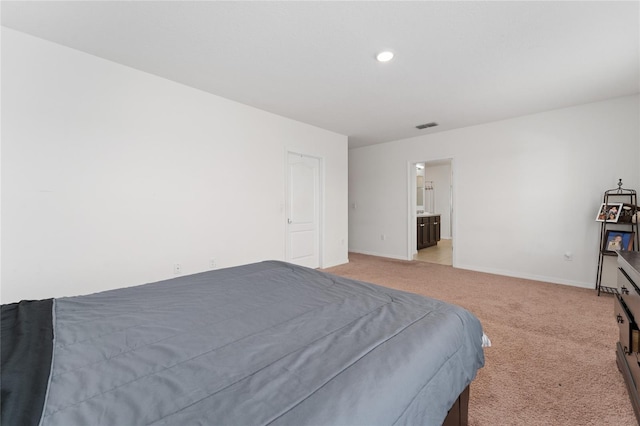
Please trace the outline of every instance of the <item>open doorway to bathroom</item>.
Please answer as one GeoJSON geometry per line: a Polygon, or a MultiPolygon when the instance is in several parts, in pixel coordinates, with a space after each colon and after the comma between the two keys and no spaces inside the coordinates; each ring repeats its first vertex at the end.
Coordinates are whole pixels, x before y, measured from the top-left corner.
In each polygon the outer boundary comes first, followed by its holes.
{"type": "Polygon", "coordinates": [[[411,201],[413,207],[410,230],[413,235],[409,239],[412,245],[412,259],[427,262],[453,266],[453,243],[452,220],[453,212],[452,159],[418,162],[412,164],[411,182],[413,187],[411,201]]]}

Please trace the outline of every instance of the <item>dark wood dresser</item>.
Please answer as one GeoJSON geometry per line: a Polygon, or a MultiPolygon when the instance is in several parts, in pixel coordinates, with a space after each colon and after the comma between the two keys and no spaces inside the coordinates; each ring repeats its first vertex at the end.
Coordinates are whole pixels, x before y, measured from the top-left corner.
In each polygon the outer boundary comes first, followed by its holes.
{"type": "Polygon", "coordinates": [[[615,296],[615,314],[619,329],[619,339],[616,352],[617,365],[624,378],[632,405],[637,419],[640,425],[640,327],[640,252],[624,251],[618,253],[618,276],[617,280],[618,292],[615,296]]]}

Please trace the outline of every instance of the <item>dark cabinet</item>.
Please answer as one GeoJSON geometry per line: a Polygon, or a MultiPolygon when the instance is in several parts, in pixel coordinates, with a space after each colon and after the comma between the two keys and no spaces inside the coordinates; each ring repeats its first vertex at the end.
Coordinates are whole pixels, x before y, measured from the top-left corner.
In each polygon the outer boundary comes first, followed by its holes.
{"type": "Polygon", "coordinates": [[[440,218],[439,214],[434,216],[420,217],[417,218],[417,248],[418,250],[435,245],[440,239],[440,218]]]}

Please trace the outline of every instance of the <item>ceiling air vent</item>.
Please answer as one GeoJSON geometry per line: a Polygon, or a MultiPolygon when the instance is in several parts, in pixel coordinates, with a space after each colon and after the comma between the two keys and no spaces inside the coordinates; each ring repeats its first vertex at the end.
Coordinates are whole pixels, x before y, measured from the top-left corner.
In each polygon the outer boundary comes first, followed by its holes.
{"type": "Polygon", "coordinates": [[[415,127],[418,129],[424,129],[437,126],[438,124],[434,122],[429,122],[431,123],[422,124],[415,127]]]}

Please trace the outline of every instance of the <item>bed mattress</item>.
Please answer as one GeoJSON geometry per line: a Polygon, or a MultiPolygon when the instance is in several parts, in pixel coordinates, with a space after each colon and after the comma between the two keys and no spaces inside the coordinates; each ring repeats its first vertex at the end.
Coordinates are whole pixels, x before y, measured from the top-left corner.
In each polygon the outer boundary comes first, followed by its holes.
{"type": "MultiPolygon", "coordinates": [[[[444,302],[277,261],[271,261],[206,272],[149,284],[81,296],[55,299],[51,304],[52,341],[50,358],[45,357],[37,367],[46,375],[42,409],[33,413],[31,421],[45,426],[94,425],[414,425],[440,425],[459,394],[469,385],[484,362],[481,324],[474,315],[462,308],[444,302]]],[[[3,380],[3,424],[13,424],[4,409],[6,388],[3,380]]],[[[3,323],[3,347],[7,332],[3,323]]],[[[6,369],[3,351],[3,377],[6,369]]]]}

